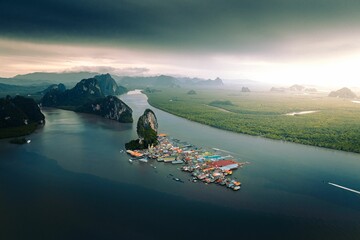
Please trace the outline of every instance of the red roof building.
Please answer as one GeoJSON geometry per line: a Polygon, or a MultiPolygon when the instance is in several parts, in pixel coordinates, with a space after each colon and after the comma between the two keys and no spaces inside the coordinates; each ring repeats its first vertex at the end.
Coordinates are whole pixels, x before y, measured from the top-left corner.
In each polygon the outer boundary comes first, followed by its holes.
{"type": "Polygon", "coordinates": [[[222,167],[234,164],[237,164],[237,162],[233,160],[218,160],[220,161],[215,161],[208,164],[214,167],[222,167]]]}

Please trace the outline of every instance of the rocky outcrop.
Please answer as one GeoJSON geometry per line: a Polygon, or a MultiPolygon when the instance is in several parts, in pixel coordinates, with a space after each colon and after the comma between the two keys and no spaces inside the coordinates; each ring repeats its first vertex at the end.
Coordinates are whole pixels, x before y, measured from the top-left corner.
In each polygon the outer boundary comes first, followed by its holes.
{"type": "Polygon", "coordinates": [[[114,79],[112,78],[110,74],[101,74],[103,75],[98,75],[93,78],[97,79],[99,86],[102,92],[105,96],[110,95],[120,95],[127,92],[127,90],[126,88],[122,86],[118,86],[118,85],[114,79]]]}
{"type": "Polygon", "coordinates": [[[132,109],[122,101],[116,97],[114,96],[106,96],[108,97],[98,99],[92,102],[86,104],[76,109],[76,111],[80,112],[89,113],[101,116],[108,119],[115,120],[119,122],[125,123],[129,123],[133,122],[132,115],[132,109]]]}
{"type": "Polygon", "coordinates": [[[147,132],[155,132],[156,136],[157,134],[158,128],[158,124],[157,119],[154,112],[152,110],[148,109],[146,109],[143,114],[138,120],[137,125],[137,133],[140,139],[145,139],[147,136],[147,132]]]}
{"type": "Polygon", "coordinates": [[[147,148],[152,145],[156,145],[158,143],[157,139],[158,125],[157,119],[155,114],[152,110],[148,109],[146,109],[143,115],[139,117],[137,124],[137,132],[139,139],[133,140],[126,144],[125,143],[125,148],[129,150],[143,149],[147,148]]]}
{"type": "Polygon", "coordinates": [[[58,90],[60,92],[65,92],[66,88],[67,87],[63,84],[62,83],[58,84],[53,84],[48,87],[44,90],[38,93],[44,95],[49,92],[53,90],[58,90]]]}
{"type": "Polygon", "coordinates": [[[84,79],[77,83],[73,89],[67,90],[63,92],[58,89],[53,89],[45,94],[41,101],[42,105],[47,107],[70,106],[80,106],[87,103],[95,100],[99,98],[105,97],[101,90],[99,85],[97,79],[93,78],[88,79],[84,79]]]}
{"type": "Polygon", "coordinates": [[[305,88],[306,87],[296,84],[289,87],[290,92],[291,91],[303,91],[305,88]]]}
{"type": "Polygon", "coordinates": [[[160,88],[177,88],[181,87],[188,88],[215,88],[220,87],[224,85],[223,81],[219,77],[213,80],[209,79],[191,78],[187,78],[175,77],[164,75],[159,76],[143,77],[123,77],[119,82],[124,86],[130,88],[137,88],[144,89],[148,87],[157,89],[160,88]]]}
{"type": "Polygon", "coordinates": [[[247,87],[242,87],[241,92],[251,92],[249,88],[247,87]]]}
{"type": "Polygon", "coordinates": [[[330,92],[329,97],[348,98],[350,99],[357,98],[356,94],[353,92],[348,88],[344,87],[345,88],[339,89],[340,90],[330,92]]]}
{"type": "Polygon", "coordinates": [[[37,104],[33,99],[20,96],[16,96],[15,98],[8,97],[0,99],[0,130],[1,128],[0,138],[8,137],[25,135],[30,133],[35,130],[35,126],[40,124],[44,124],[45,120],[45,117],[40,110],[39,106],[37,104]],[[22,129],[14,129],[15,133],[11,129],[18,127],[22,127],[22,129]]]}
{"type": "Polygon", "coordinates": [[[108,95],[109,93],[118,94],[118,86],[108,73],[104,75],[98,75],[93,78],[85,79],[76,84],[74,88],[62,92],[58,89],[52,89],[47,93],[44,96],[41,101],[42,105],[46,107],[59,107],[80,112],[90,113],[102,116],[103,117],[121,122],[132,122],[132,109],[119,99],[117,97],[108,95]]]}
{"type": "Polygon", "coordinates": [[[285,92],[289,93],[294,92],[298,93],[299,92],[314,93],[318,91],[314,88],[307,88],[301,85],[296,84],[287,88],[283,87],[273,87],[269,90],[272,92],[279,92],[283,93],[285,92]]]}

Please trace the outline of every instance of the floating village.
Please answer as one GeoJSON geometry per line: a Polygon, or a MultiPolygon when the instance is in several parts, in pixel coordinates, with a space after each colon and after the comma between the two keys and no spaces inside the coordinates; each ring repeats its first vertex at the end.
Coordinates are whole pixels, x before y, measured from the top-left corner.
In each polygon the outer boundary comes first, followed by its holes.
{"type": "MultiPolygon", "coordinates": [[[[249,163],[247,162],[236,162],[231,155],[220,155],[225,152],[215,148],[209,150],[197,147],[186,142],[183,142],[177,139],[170,138],[165,134],[158,134],[158,140],[159,144],[150,147],[144,150],[129,150],[125,151],[133,158],[128,159],[130,163],[137,161],[147,163],[150,161],[156,161],[171,164],[177,164],[181,165],[181,171],[188,172],[191,176],[190,181],[195,182],[202,182],[206,184],[214,183],[226,187],[235,191],[239,190],[241,186],[241,182],[231,178],[233,171],[249,163]]],[[[182,182],[182,180],[174,177],[173,180],[182,182]]]]}

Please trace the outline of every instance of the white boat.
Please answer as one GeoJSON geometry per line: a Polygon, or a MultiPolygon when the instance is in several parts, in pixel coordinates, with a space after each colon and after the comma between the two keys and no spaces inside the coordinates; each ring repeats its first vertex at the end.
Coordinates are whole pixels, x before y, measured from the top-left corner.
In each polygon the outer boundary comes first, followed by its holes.
{"type": "Polygon", "coordinates": [[[133,163],[133,160],[131,159],[128,160],[130,161],[128,162],[133,163]]]}
{"type": "Polygon", "coordinates": [[[139,160],[140,162],[144,162],[147,163],[148,161],[148,159],[146,158],[140,158],[139,160]]]}
{"type": "Polygon", "coordinates": [[[181,160],[176,160],[171,162],[173,163],[171,164],[180,164],[185,163],[181,160]]]}
{"type": "Polygon", "coordinates": [[[28,145],[31,141],[32,140],[27,140],[28,145]]]}

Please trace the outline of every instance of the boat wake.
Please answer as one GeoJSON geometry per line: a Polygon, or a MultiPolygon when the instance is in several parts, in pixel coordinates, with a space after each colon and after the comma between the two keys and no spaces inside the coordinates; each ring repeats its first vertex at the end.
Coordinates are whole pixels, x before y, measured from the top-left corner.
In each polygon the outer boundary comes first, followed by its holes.
{"type": "Polygon", "coordinates": [[[350,188],[345,187],[334,183],[328,182],[328,184],[338,188],[346,190],[352,192],[359,194],[360,194],[360,191],[355,190],[350,188]]]}
{"type": "Polygon", "coordinates": [[[235,153],[228,151],[217,148],[211,148],[216,151],[224,152],[232,154],[236,154],[235,153]]]}

